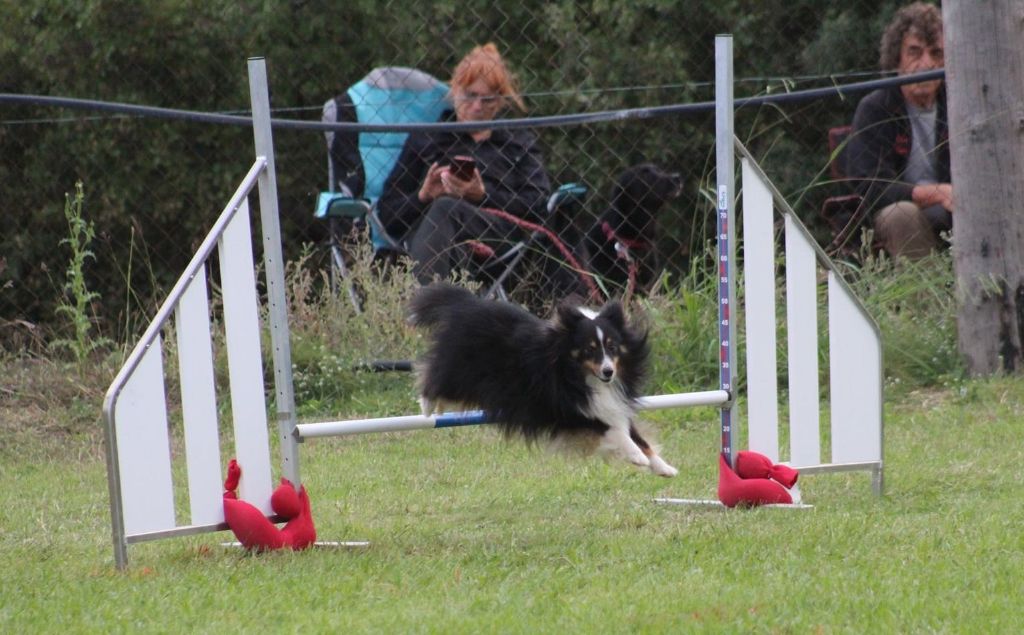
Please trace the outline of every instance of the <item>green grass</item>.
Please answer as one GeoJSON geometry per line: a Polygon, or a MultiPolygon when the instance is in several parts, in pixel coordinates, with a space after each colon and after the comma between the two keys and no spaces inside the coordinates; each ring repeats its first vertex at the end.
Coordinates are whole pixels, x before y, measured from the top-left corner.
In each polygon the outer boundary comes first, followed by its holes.
{"type": "Polygon", "coordinates": [[[23,434],[19,445],[5,444],[0,455],[0,567],[0,632],[33,632],[455,632],[1014,632],[1024,623],[1020,597],[1024,550],[1019,422],[1024,418],[1024,379],[1004,379],[965,382],[951,389],[908,392],[886,405],[886,496],[874,498],[867,474],[812,475],[803,479],[803,494],[814,510],[731,510],[663,506],[651,502],[657,496],[715,497],[716,415],[714,410],[654,413],[666,457],[682,469],[677,479],[663,480],[615,463],[564,457],[504,443],[487,427],[308,441],[302,448],[303,470],[321,539],[372,541],[362,550],[325,549],[254,556],[219,546],[226,533],[131,545],[128,571],[113,568],[104,465],[95,435],[71,436],[56,444],[23,434]]]}
{"type": "MultiPolygon", "coordinates": [[[[370,540],[370,548],[251,554],[220,546],[229,532],[131,545],[127,571],[114,568],[105,469],[99,425],[103,392],[120,363],[119,352],[92,351],[88,363],[0,355],[0,569],[0,632],[383,632],[472,633],[769,632],[773,633],[1018,632],[1024,624],[1020,570],[1024,569],[1023,455],[1018,422],[1024,420],[1024,377],[966,380],[956,355],[950,263],[945,255],[902,267],[870,259],[852,273],[853,284],[883,328],[886,371],[885,496],[873,496],[868,473],[807,475],[801,487],[813,510],[729,509],[656,505],[654,497],[716,498],[719,414],[713,409],[649,412],[668,460],[681,469],[677,479],[663,480],[622,464],[558,455],[503,442],[489,426],[307,441],[301,448],[302,470],[321,540],[370,540]]],[[[321,293],[322,280],[297,263],[288,276],[297,405],[303,421],[408,413],[415,410],[410,376],[353,372],[352,365],[372,358],[413,356],[422,344],[417,334],[395,324],[412,285],[402,276],[380,281],[363,270],[360,282],[373,291],[372,310],[359,315],[342,299],[321,293]]],[[[696,276],[680,285],[666,285],[644,303],[654,349],[652,393],[700,389],[715,385],[717,346],[708,331],[718,305],[713,283],[696,276]]],[[[176,448],[180,442],[177,406],[171,405],[176,448]]]]}

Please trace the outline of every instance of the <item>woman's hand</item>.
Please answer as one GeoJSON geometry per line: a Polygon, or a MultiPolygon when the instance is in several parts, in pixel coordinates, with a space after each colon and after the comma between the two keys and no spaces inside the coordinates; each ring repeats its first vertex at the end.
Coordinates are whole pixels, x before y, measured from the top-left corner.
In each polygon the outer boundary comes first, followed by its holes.
{"type": "Polygon", "coordinates": [[[473,203],[480,203],[486,197],[486,191],[482,178],[478,169],[474,168],[472,176],[469,180],[462,180],[458,178],[446,167],[440,170],[440,177],[443,188],[443,193],[453,197],[460,198],[473,203]]]}
{"type": "Polygon", "coordinates": [[[434,162],[430,167],[418,194],[419,200],[423,203],[429,203],[446,192],[442,180],[442,171],[447,171],[446,167],[443,170],[438,163],[434,162]]]}

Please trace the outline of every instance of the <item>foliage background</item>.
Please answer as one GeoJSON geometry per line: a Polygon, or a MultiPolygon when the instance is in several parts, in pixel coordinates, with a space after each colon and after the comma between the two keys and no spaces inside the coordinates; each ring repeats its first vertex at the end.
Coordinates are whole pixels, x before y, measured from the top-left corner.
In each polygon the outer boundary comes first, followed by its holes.
{"type": "MultiPolygon", "coordinates": [[[[723,32],[734,36],[736,97],[837,83],[874,76],[880,30],[897,3],[886,0],[859,0],[841,5],[808,0],[683,0],[515,2],[329,2],[322,0],[239,3],[222,0],[86,1],[71,4],[49,0],[0,0],[0,92],[62,96],[204,111],[245,113],[249,103],[245,58],[258,55],[267,58],[275,117],[318,120],[323,102],[380,64],[416,66],[445,79],[455,62],[474,44],[495,40],[517,71],[534,116],[709,100],[713,98],[713,38],[723,32]]],[[[97,231],[87,283],[101,295],[92,308],[100,331],[120,342],[133,327],[130,316],[145,308],[175,279],[252,160],[251,131],[245,128],[0,104],[0,211],[8,221],[0,239],[0,346],[17,349],[52,334],[61,292],[60,272],[69,255],[58,246],[66,232],[63,199],[79,179],[85,186],[84,212],[97,231]]],[[[541,131],[550,170],[559,180],[582,179],[595,189],[590,213],[599,210],[614,174],[626,164],[648,159],[685,173],[686,193],[663,220],[663,250],[673,270],[684,271],[692,253],[701,253],[711,221],[703,191],[712,172],[713,116],[648,119],[541,131]]],[[[827,128],[850,120],[854,103],[839,97],[784,109],[770,107],[738,112],[736,128],[808,223],[825,237],[816,212],[831,188],[823,187],[827,128]]],[[[326,230],[311,218],[315,194],[326,185],[325,145],[319,133],[281,130],[274,133],[286,257],[293,257],[304,243],[322,243],[326,230]]]]}

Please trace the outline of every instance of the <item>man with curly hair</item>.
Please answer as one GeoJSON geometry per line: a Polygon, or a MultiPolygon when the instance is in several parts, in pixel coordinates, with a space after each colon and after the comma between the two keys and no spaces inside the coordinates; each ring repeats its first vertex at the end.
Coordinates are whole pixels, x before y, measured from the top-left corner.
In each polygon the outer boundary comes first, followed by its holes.
{"type": "MultiPolygon", "coordinates": [[[[872,213],[876,244],[891,255],[915,259],[946,246],[941,233],[951,231],[954,206],[950,167],[946,97],[942,79],[875,90],[858,103],[849,144],[847,174],[858,181],[858,192],[872,213]]],[[[898,11],[884,32],[880,47],[881,69],[904,75],[943,68],[944,62],[944,40],[941,11],[932,4],[916,1],[898,11]]]]}

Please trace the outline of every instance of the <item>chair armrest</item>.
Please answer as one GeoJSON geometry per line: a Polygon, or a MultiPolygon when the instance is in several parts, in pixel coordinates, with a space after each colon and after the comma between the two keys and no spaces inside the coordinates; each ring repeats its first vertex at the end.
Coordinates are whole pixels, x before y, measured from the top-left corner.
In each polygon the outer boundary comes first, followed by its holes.
{"type": "Polygon", "coordinates": [[[866,210],[862,209],[863,198],[856,194],[829,197],[822,203],[821,215],[826,221],[834,233],[838,235],[848,231],[852,231],[851,223],[858,226],[863,219],[866,210]]]}
{"type": "Polygon", "coordinates": [[[567,210],[582,204],[589,191],[588,186],[578,183],[565,183],[558,188],[549,197],[547,203],[547,210],[550,215],[559,210],[567,210]]]}
{"type": "Polygon", "coordinates": [[[821,213],[825,219],[831,219],[841,214],[852,214],[858,209],[862,201],[862,196],[855,194],[828,197],[823,203],[821,213]]]}
{"type": "Polygon", "coordinates": [[[342,193],[332,192],[321,192],[318,197],[314,217],[322,219],[333,218],[363,218],[370,212],[371,206],[367,200],[346,195],[342,193]]]}

